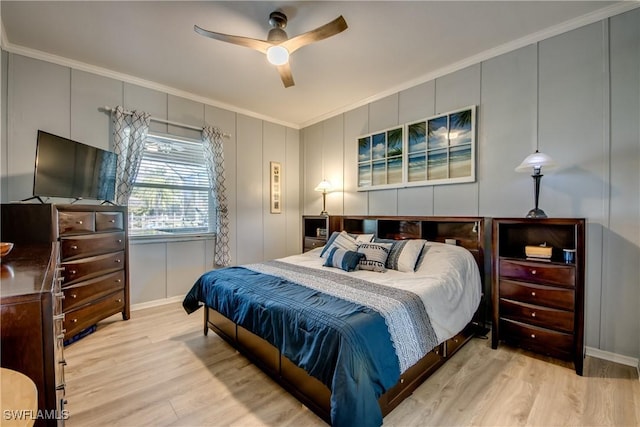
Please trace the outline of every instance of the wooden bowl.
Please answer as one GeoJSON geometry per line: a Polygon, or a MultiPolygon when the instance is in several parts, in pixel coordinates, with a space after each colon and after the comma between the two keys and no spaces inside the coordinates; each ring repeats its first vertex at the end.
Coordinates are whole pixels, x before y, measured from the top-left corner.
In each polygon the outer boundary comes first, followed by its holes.
{"type": "Polygon", "coordinates": [[[14,246],[14,244],[13,243],[5,242],[0,242],[0,258],[4,257],[5,256],[10,253],[14,246]]]}

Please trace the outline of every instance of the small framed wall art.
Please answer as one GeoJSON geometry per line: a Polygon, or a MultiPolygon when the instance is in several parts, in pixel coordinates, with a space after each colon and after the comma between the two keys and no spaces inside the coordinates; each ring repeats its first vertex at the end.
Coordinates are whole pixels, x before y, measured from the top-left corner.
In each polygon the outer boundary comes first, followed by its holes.
{"type": "Polygon", "coordinates": [[[280,214],[282,210],[282,171],[280,162],[275,162],[271,161],[270,164],[270,213],[275,214],[280,214]]]}

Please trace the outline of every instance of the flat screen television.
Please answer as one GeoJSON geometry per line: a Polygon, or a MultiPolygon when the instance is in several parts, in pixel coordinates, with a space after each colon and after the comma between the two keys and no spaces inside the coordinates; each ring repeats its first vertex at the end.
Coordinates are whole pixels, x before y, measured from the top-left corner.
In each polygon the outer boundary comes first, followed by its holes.
{"type": "Polygon", "coordinates": [[[54,197],[80,199],[92,199],[112,202],[115,198],[115,184],[117,161],[117,155],[111,152],[39,130],[37,140],[33,194],[34,198],[47,197],[54,197]]]}

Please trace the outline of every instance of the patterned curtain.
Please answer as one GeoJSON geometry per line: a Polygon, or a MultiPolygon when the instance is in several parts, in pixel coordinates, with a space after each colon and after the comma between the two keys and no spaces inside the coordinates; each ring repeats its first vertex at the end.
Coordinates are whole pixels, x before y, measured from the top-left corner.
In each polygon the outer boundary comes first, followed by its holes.
{"type": "Polygon", "coordinates": [[[214,261],[214,266],[219,267],[229,266],[230,262],[229,241],[229,224],[224,171],[223,138],[223,134],[220,129],[212,127],[204,127],[202,133],[202,137],[204,156],[207,166],[210,187],[214,201],[216,217],[215,218],[216,239],[214,261]]]}
{"type": "Polygon", "coordinates": [[[112,118],[114,129],[114,151],[118,156],[116,178],[116,204],[121,205],[127,205],[132,190],[132,186],[135,181],[138,172],[146,138],[148,133],[150,121],[150,114],[143,112],[134,111],[130,114],[125,113],[123,107],[117,106],[112,112],[112,118]]]}

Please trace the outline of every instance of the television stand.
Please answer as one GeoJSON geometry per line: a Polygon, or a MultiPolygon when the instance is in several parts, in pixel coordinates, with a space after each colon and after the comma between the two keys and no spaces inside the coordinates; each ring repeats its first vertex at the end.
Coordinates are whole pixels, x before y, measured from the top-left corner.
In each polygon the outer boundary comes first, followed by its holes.
{"type": "Polygon", "coordinates": [[[28,198],[20,200],[20,202],[25,202],[36,199],[42,204],[46,204],[45,203],[40,196],[33,196],[28,198]]]}

